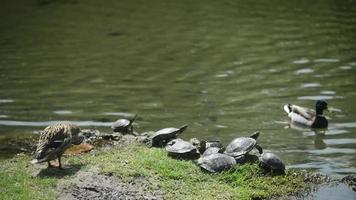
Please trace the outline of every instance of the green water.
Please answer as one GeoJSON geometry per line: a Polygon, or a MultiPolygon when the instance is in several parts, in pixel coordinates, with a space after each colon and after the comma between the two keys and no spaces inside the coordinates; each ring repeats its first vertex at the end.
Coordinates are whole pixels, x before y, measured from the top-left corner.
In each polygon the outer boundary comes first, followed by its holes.
{"type": "Polygon", "coordinates": [[[219,139],[226,144],[235,137],[248,135],[256,130],[262,131],[259,142],[265,150],[277,153],[290,168],[300,168],[315,169],[324,173],[338,176],[356,172],[356,2],[352,0],[338,1],[329,0],[319,1],[270,1],[258,0],[244,1],[212,0],[190,1],[155,0],[149,1],[128,0],[116,1],[72,0],[38,0],[20,1],[2,0],[0,7],[0,140],[2,158],[11,156],[13,152],[5,148],[9,138],[25,138],[49,124],[64,120],[71,121],[85,128],[95,127],[103,131],[110,131],[110,122],[123,117],[129,117],[136,113],[140,116],[134,128],[139,132],[186,124],[190,126],[182,138],[219,139]],[[330,119],[330,126],[326,132],[316,133],[310,130],[298,130],[288,127],[288,120],[282,108],[285,103],[293,103],[313,107],[316,99],[326,99],[336,112],[326,114],[330,119]]]}

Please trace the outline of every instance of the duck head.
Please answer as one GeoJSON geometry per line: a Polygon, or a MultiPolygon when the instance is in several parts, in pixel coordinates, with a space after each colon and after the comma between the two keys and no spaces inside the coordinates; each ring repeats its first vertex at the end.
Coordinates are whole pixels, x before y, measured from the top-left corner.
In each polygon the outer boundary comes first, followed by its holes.
{"type": "Polygon", "coordinates": [[[328,110],[327,102],[323,100],[318,100],[316,103],[316,114],[318,115],[322,115],[324,110],[328,110]]]}
{"type": "Polygon", "coordinates": [[[71,130],[72,144],[78,145],[82,143],[85,137],[83,134],[84,133],[80,131],[82,130],[77,126],[72,126],[70,132],[71,130]]]}

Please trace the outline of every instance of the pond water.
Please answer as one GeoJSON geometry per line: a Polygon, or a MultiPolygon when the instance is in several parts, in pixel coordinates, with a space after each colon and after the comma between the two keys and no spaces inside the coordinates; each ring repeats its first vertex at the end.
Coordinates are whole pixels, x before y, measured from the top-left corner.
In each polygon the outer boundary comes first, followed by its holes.
{"type": "Polygon", "coordinates": [[[156,0],[150,1],[130,0],[101,2],[92,0],[39,0],[19,1],[3,0],[0,9],[0,142],[2,158],[11,156],[13,152],[5,147],[9,140],[29,137],[49,124],[59,121],[70,121],[84,128],[97,128],[104,131],[110,131],[110,122],[123,117],[130,117],[137,113],[139,117],[135,125],[136,131],[141,132],[185,124],[190,125],[183,138],[219,139],[226,144],[235,137],[248,135],[257,130],[262,131],[259,142],[264,149],[275,152],[285,161],[289,168],[301,168],[314,169],[333,176],[343,176],[356,171],[356,2],[352,0],[338,1],[328,0],[311,2],[302,0],[242,1],[214,0],[190,1],[185,0],[177,1],[156,0]],[[335,112],[327,113],[330,123],[328,130],[322,131],[290,128],[282,107],[287,102],[313,107],[318,99],[326,99],[335,112]]]}

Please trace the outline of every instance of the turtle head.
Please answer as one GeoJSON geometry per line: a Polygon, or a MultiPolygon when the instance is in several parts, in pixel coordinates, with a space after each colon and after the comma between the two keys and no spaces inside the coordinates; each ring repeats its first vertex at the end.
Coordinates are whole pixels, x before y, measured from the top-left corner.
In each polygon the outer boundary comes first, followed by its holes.
{"type": "Polygon", "coordinates": [[[181,126],[179,129],[179,133],[178,134],[182,133],[183,132],[187,129],[188,125],[184,124],[186,125],[181,126]]]}
{"type": "Polygon", "coordinates": [[[137,119],[138,115],[136,113],[133,118],[128,121],[130,121],[130,125],[132,125],[133,122],[137,119]]]}
{"type": "Polygon", "coordinates": [[[257,140],[258,136],[259,138],[260,132],[258,131],[255,132],[249,137],[252,138],[256,140],[257,140]]]}

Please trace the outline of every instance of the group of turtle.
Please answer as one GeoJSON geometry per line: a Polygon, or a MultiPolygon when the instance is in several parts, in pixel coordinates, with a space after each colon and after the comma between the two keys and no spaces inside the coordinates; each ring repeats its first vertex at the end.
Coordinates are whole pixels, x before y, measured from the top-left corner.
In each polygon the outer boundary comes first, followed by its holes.
{"type": "Polygon", "coordinates": [[[231,141],[225,148],[220,141],[200,141],[196,138],[193,138],[187,141],[177,137],[187,129],[187,125],[184,125],[178,128],[166,128],[153,132],[147,132],[140,134],[134,133],[132,125],[137,116],[130,120],[126,119],[120,119],[113,123],[112,128],[114,132],[119,132],[123,134],[133,134],[140,138],[141,141],[145,141],[149,146],[154,147],[165,148],[167,151],[169,156],[178,159],[188,159],[197,160],[197,164],[204,170],[215,173],[230,169],[237,164],[240,164],[248,162],[258,162],[263,169],[274,172],[272,173],[284,174],[285,166],[282,160],[278,156],[273,153],[265,152],[264,154],[263,150],[256,141],[260,134],[260,132],[256,132],[248,137],[238,137],[231,141]],[[254,149],[257,149],[259,154],[258,156],[249,153],[254,149]]]}

